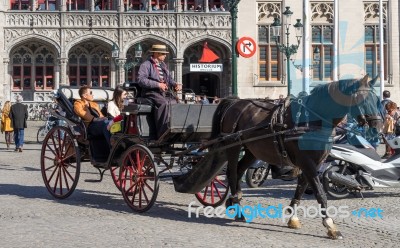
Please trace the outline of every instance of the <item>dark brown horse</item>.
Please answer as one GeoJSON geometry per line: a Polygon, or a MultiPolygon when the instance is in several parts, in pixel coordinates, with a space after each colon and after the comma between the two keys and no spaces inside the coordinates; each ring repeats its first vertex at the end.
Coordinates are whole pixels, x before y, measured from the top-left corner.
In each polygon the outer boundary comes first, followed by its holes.
{"type": "MultiPolygon", "coordinates": [[[[332,135],[337,124],[348,114],[359,119],[368,121],[370,128],[380,128],[382,121],[379,109],[380,105],[379,99],[372,89],[374,82],[368,82],[367,76],[360,80],[342,80],[314,88],[310,95],[292,101],[281,108],[272,102],[268,101],[263,101],[231,99],[224,99],[219,105],[215,113],[213,121],[213,138],[234,133],[239,133],[235,139],[224,141],[223,145],[227,145],[226,154],[228,161],[227,175],[231,189],[231,197],[227,200],[227,205],[240,203],[241,195],[239,181],[246,169],[256,158],[277,166],[294,165],[303,172],[299,177],[294,197],[290,203],[291,207],[300,204],[300,200],[306,188],[310,184],[317,200],[323,209],[327,209],[327,199],[317,175],[317,166],[324,161],[328,154],[332,144],[332,135]],[[245,149],[245,156],[238,162],[241,149],[245,149]],[[232,146],[238,140],[243,141],[232,146]]],[[[322,210],[324,226],[328,229],[328,236],[334,239],[341,239],[342,235],[337,229],[332,219],[322,210]]],[[[301,228],[298,218],[294,215],[289,219],[288,226],[292,228],[301,228]]]]}

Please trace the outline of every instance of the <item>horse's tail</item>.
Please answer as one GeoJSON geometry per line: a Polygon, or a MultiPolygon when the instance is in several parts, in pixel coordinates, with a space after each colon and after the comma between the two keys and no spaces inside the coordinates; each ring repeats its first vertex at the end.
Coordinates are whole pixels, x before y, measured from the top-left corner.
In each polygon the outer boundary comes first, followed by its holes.
{"type": "Polygon", "coordinates": [[[221,122],[224,114],[228,108],[232,105],[232,101],[234,101],[239,98],[224,98],[218,105],[218,106],[214,114],[212,122],[212,128],[211,139],[216,138],[220,135],[221,131],[221,122]]]}

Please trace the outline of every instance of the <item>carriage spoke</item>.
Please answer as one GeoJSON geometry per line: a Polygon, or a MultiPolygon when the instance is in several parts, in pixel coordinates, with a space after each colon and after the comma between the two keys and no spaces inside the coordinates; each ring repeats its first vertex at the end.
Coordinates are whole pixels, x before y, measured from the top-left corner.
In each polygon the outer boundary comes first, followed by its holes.
{"type": "Polygon", "coordinates": [[[50,146],[48,142],[46,145],[55,156],[57,156],[56,152],[50,147],[50,146]]]}
{"type": "Polygon", "coordinates": [[[74,179],[67,169],[63,166],[64,175],[66,173],[73,182],[74,179]]]}
{"type": "Polygon", "coordinates": [[[60,157],[60,153],[59,155],[60,150],[58,149],[57,149],[55,140],[54,139],[54,132],[51,137],[53,142],[54,143],[52,143],[54,147],[55,155],[58,157],[60,157]]]}
{"type": "Polygon", "coordinates": [[[60,166],[59,169],[59,181],[60,193],[62,196],[62,188],[63,190],[62,183],[62,178],[63,180],[62,175],[62,166],[60,166]]]}
{"type": "Polygon", "coordinates": [[[146,206],[149,202],[149,200],[145,191],[145,188],[143,186],[144,182],[142,182],[142,191],[146,201],[146,206]]]}
{"type": "Polygon", "coordinates": [[[58,167],[58,165],[55,165],[51,167],[55,167],[55,168],[51,174],[49,180],[48,178],[48,182],[50,182],[57,171],[58,167]]]}
{"type": "Polygon", "coordinates": [[[67,174],[70,178],[70,179],[74,180],[73,179],[64,166],[63,168],[62,166],[62,170],[65,181],[65,185],[68,191],[70,189],[67,176],[67,174]]]}
{"type": "Polygon", "coordinates": [[[145,180],[144,183],[143,181],[144,185],[146,185],[151,192],[155,191],[154,190],[145,180]]]}
{"type": "Polygon", "coordinates": [[[219,183],[219,184],[225,188],[227,188],[227,186],[224,182],[217,178],[214,180],[219,183]]]}
{"type": "Polygon", "coordinates": [[[209,186],[206,186],[203,197],[204,198],[202,198],[204,202],[207,197],[208,190],[209,186]]]}
{"type": "Polygon", "coordinates": [[[57,174],[54,185],[53,190],[54,193],[56,193],[56,188],[58,184],[59,176],[59,172],[58,174],[59,168],[58,166],[57,168],[56,171],[57,169],[57,174]]]}
{"type": "Polygon", "coordinates": [[[215,190],[220,200],[221,198],[222,200],[222,196],[220,190],[216,187],[215,186],[215,190]]]}
{"type": "MultiPolygon", "coordinates": [[[[55,165],[51,166],[48,168],[44,170],[47,171],[57,166],[58,165],[55,165]]],[[[55,160],[54,159],[54,161],[55,161],[55,160]]]]}
{"type": "Polygon", "coordinates": [[[64,143],[61,139],[60,129],[58,129],[57,132],[57,138],[60,149],[60,155],[61,157],[63,153],[63,149],[64,143]]]}

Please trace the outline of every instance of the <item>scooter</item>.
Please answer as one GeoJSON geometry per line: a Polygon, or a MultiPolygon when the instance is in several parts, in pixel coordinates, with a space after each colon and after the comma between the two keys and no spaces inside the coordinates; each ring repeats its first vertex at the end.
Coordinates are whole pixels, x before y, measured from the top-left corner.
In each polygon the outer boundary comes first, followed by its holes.
{"type": "Polygon", "coordinates": [[[357,135],[354,137],[358,140],[358,144],[337,144],[333,145],[326,164],[326,168],[322,168],[323,172],[322,183],[325,190],[329,196],[340,199],[348,197],[350,193],[356,194],[356,192],[360,192],[362,198],[362,190],[373,190],[374,188],[395,187],[400,187],[400,136],[389,140],[383,137],[384,141],[394,150],[394,154],[389,159],[382,159],[376,151],[362,136],[357,135]]]}
{"type": "Polygon", "coordinates": [[[247,170],[245,174],[245,179],[248,186],[252,188],[256,188],[261,186],[267,178],[271,171],[272,179],[281,179],[285,181],[291,181],[297,179],[292,174],[293,167],[289,166],[284,166],[286,167],[279,168],[272,166],[265,162],[261,160],[256,160],[247,170]]]}

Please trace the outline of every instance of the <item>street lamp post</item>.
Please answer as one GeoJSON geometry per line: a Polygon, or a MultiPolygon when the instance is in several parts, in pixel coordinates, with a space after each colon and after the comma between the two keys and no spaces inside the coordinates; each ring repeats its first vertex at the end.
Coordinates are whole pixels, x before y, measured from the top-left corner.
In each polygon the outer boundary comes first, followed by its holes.
{"type": "MultiPolygon", "coordinates": [[[[113,43],[111,56],[114,60],[118,65],[117,60],[119,57],[119,48],[117,44],[113,43]]],[[[120,83],[120,76],[119,71],[118,69],[117,76],[117,82],[119,86],[120,83]]]]}
{"type": "Polygon", "coordinates": [[[281,28],[281,24],[279,19],[277,18],[274,19],[274,23],[272,25],[272,34],[275,38],[275,42],[280,52],[286,56],[287,68],[287,79],[288,95],[292,94],[291,93],[291,89],[292,85],[291,86],[290,71],[290,56],[296,54],[300,43],[300,41],[303,35],[303,26],[298,18],[294,26],[296,34],[297,41],[297,45],[289,45],[289,34],[290,36],[289,28],[291,24],[291,15],[294,13],[290,9],[290,7],[284,7],[287,9],[283,12],[286,38],[286,44],[282,43],[279,43],[279,40],[281,28]]]}
{"type": "MultiPolygon", "coordinates": [[[[119,50],[118,46],[114,43],[113,42],[112,51],[112,59],[113,57],[116,61],[118,66],[124,66],[125,74],[125,80],[127,83],[128,79],[128,70],[136,66],[140,63],[141,63],[142,53],[143,52],[142,47],[139,42],[135,47],[135,55],[133,61],[128,62],[124,63],[122,62],[126,60],[124,59],[119,60],[121,61],[117,61],[119,57],[119,50]]],[[[118,85],[120,85],[120,76],[118,73],[118,85]]]]}
{"type": "Polygon", "coordinates": [[[236,25],[238,9],[238,5],[240,1],[241,0],[223,0],[226,5],[229,9],[231,16],[231,30],[232,35],[231,39],[232,55],[232,67],[231,71],[232,83],[232,95],[236,96],[238,95],[237,88],[237,62],[236,45],[237,39],[238,41],[237,34],[236,25]]]}
{"type": "Polygon", "coordinates": [[[141,46],[139,42],[135,47],[135,55],[133,61],[127,62],[126,62],[124,66],[125,74],[125,84],[128,80],[128,73],[129,69],[136,67],[140,62],[141,64],[142,55],[143,51],[141,46]]]}

